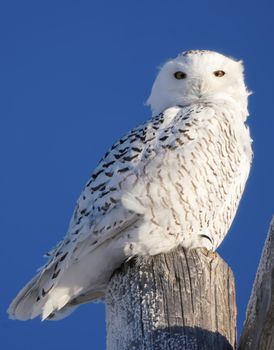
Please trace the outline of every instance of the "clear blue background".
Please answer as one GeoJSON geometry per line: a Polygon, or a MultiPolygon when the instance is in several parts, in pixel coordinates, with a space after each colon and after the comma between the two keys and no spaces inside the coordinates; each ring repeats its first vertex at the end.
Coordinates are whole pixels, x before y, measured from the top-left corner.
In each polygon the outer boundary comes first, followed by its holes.
{"type": "Polygon", "coordinates": [[[83,186],[102,154],[118,137],[150,116],[150,111],[144,105],[156,73],[156,67],[167,59],[186,49],[213,49],[245,60],[247,85],[255,92],[250,98],[250,125],[254,142],[254,164],[237,217],[229,234],[218,251],[234,270],[237,285],[238,321],[240,330],[262,247],[273,211],[274,164],[273,159],[274,127],[273,96],[274,76],[273,1],[181,1],[138,0],[132,1],[69,1],[11,1],[0,3],[0,70],[1,126],[0,130],[1,168],[1,250],[0,349],[22,350],[47,349],[93,349],[100,350],[105,348],[105,331],[104,308],[102,304],[85,305],[68,318],[59,322],[21,322],[8,320],[5,309],[17,292],[43,262],[42,255],[64,235],[76,200],[83,186]]]}

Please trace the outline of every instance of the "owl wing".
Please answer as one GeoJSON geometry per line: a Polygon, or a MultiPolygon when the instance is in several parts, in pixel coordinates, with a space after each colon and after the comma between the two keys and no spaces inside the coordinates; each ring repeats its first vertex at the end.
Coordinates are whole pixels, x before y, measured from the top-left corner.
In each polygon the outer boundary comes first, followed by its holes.
{"type": "MultiPolygon", "coordinates": [[[[170,152],[179,147],[183,150],[188,145],[195,142],[196,132],[192,130],[191,125],[199,113],[212,115],[212,110],[199,107],[175,107],[169,109],[145,123],[132,130],[118,141],[108,150],[95,169],[79,198],[69,225],[68,234],[50,254],[50,258],[46,268],[60,262],[66,261],[65,267],[77,260],[94,249],[107,240],[112,238],[139,220],[143,215],[146,208],[136,205],[136,200],[133,206],[129,203],[132,190],[137,186],[144,188],[148,180],[143,170],[151,163],[158,159],[160,163],[163,155],[170,152]]],[[[61,263],[55,270],[59,271],[61,263]]]]}
{"type": "Polygon", "coordinates": [[[57,284],[64,271],[71,265],[100,246],[104,242],[114,237],[139,220],[144,215],[144,208],[134,205],[134,211],[128,203],[130,199],[130,193],[135,186],[144,187],[148,179],[145,178],[143,170],[152,160],[159,159],[168,152],[172,152],[174,148],[184,147],[186,143],[194,142],[196,136],[192,132],[189,123],[193,116],[194,110],[189,108],[174,107],[155,117],[131,131],[114,144],[101,160],[91,176],[79,198],[69,226],[68,232],[64,239],[47,255],[49,259],[46,265],[42,267],[36,277],[20,292],[11,305],[8,311],[11,317],[23,319],[37,316],[39,309],[30,315],[28,311],[33,303],[45,300],[47,295],[57,284]],[[184,143],[180,140],[183,134],[184,143]],[[125,197],[127,204],[123,203],[125,197]]]}
{"type": "Polygon", "coordinates": [[[129,183],[132,174],[134,174],[140,163],[146,146],[146,142],[150,137],[149,126],[149,122],[139,126],[131,131],[117,142],[108,150],[95,169],[85,187],[78,200],[72,217],[69,226],[67,235],[49,252],[44,255],[48,258],[47,263],[39,269],[38,273],[18,294],[9,307],[8,312],[11,318],[21,319],[22,320],[35,317],[40,311],[48,295],[58,283],[64,271],[82,256],[96,248],[106,240],[114,236],[136,221],[140,217],[138,213],[128,210],[123,206],[121,201],[122,195],[129,183]],[[37,312],[32,310],[35,303],[37,312]]]}

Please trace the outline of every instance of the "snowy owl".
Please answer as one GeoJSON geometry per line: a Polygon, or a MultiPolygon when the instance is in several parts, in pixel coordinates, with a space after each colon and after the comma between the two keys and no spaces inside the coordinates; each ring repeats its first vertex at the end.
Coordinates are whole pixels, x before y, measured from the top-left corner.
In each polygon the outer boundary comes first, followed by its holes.
{"type": "Polygon", "coordinates": [[[170,251],[180,245],[186,248],[204,247],[214,251],[223,240],[233,220],[242,195],[249,172],[252,158],[251,141],[249,130],[245,123],[248,116],[247,101],[249,93],[244,82],[242,63],[218,53],[204,50],[192,50],[180,54],[174,59],[167,61],[159,71],[147,102],[152,110],[152,118],[133,129],[113,145],[102,158],[85,187],[79,198],[65,237],[48,256],[48,262],[20,292],[10,306],[8,311],[11,318],[25,320],[41,315],[42,319],[62,319],[81,303],[103,298],[108,283],[113,271],[126,260],[139,255],[153,255],[170,251]]]}

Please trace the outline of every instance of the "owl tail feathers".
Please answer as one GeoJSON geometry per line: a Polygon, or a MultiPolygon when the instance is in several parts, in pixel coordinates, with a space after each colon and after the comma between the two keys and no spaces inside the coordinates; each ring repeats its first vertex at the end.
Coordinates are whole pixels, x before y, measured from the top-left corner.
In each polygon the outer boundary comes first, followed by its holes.
{"type": "Polygon", "coordinates": [[[37,275],[20,291],[16,297],[12,302],[9,307],[7,311],[10,319],[21,320],[27,320],[36,317],[37,310],[33,310],[36,303],[37,305],[38,287],[39,275],[37,275]]]}
{"type": "Polygon", "coordinates": [[[17,296],[12,302],[9,307],[7,311],[10,319],[19,320],[27,320],[32,319],[40,315],[42,320],[49,319],[61,319],[66,317],[78,306],[76,305],[68,308],[64,306],[70,301],[70,296],[65,294],[58,298],[58,303],[55,302],[56,298],[51,298],[50,295],[42,301],[39,300],[38,293],[38,277],[36,277],[31,281],[21,290],[17,296]]]}
{"type": "Polygon", "coordinates": [[[42,320],[49,319],[60,319],[65,317],[69,315],[77,306],[69,307],[70,311],[64,306],[70,301],[71,297],[66,292],[65,294],[63,290],[58,293],[58,288],[42,298],[39,297],[39,291],[41,288],[39,281],[40,280],[39,275],[32,280],[21,290],[17,296],[12,302],[9,307],[7,311],[9,315],[10,319],[19,320],[27,320],[32,319],[40,315],[42,320]],[[57,318],[56,314],[59,313],[60,309],[60,313],[57,318]]]}
{"type": "Polygon", "coordinates": [[[10,305],[7,311],[9,315],[10,319],[19,320],[27,320],[32,319],[40,315],[42,320],[60,320],[68,316],[81,304],[89,302],[94,300],[103,298],[103,292],[92,291],[81,294],[76,297],[72,296],[68,288],[60,287],[57,286],[51,290],[42,298],[39,297],[39,290],[41,290],[41,275],[38,275],[31,280],[19,293],[10,305]]]}
{"type": "Polygon", "coordinates": [[[42,319],[46,319],[55,309],[61,309],[71,298],[68,292],[68,288],[62,288],[61,292],[54,282],[52,278],[53,268],[54,267],[50,266],[49,267],[40,271],[18,294],[9,307],[7,311],[11,319],[22,320],[29,320],[41,315],[42,319]]]}

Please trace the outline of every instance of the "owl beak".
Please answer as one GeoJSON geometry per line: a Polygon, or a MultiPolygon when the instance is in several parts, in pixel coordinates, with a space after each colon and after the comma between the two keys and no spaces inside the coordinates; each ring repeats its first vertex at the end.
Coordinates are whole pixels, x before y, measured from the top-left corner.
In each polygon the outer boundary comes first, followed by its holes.
{"type": "Polygon", "coordinates": [[[201,98],[202,96],[202,86],[200,83],[198,86],[198,97],[201,98]]]}
{"type": "Polygon", "coordinates": [[[200,80],[197,80],[195,86],[196,84],[197,97],[200,98],[202,97],[203,93],[202,93],[204,89],[204,85],[202,79],[198,79],[200,80]]]}

